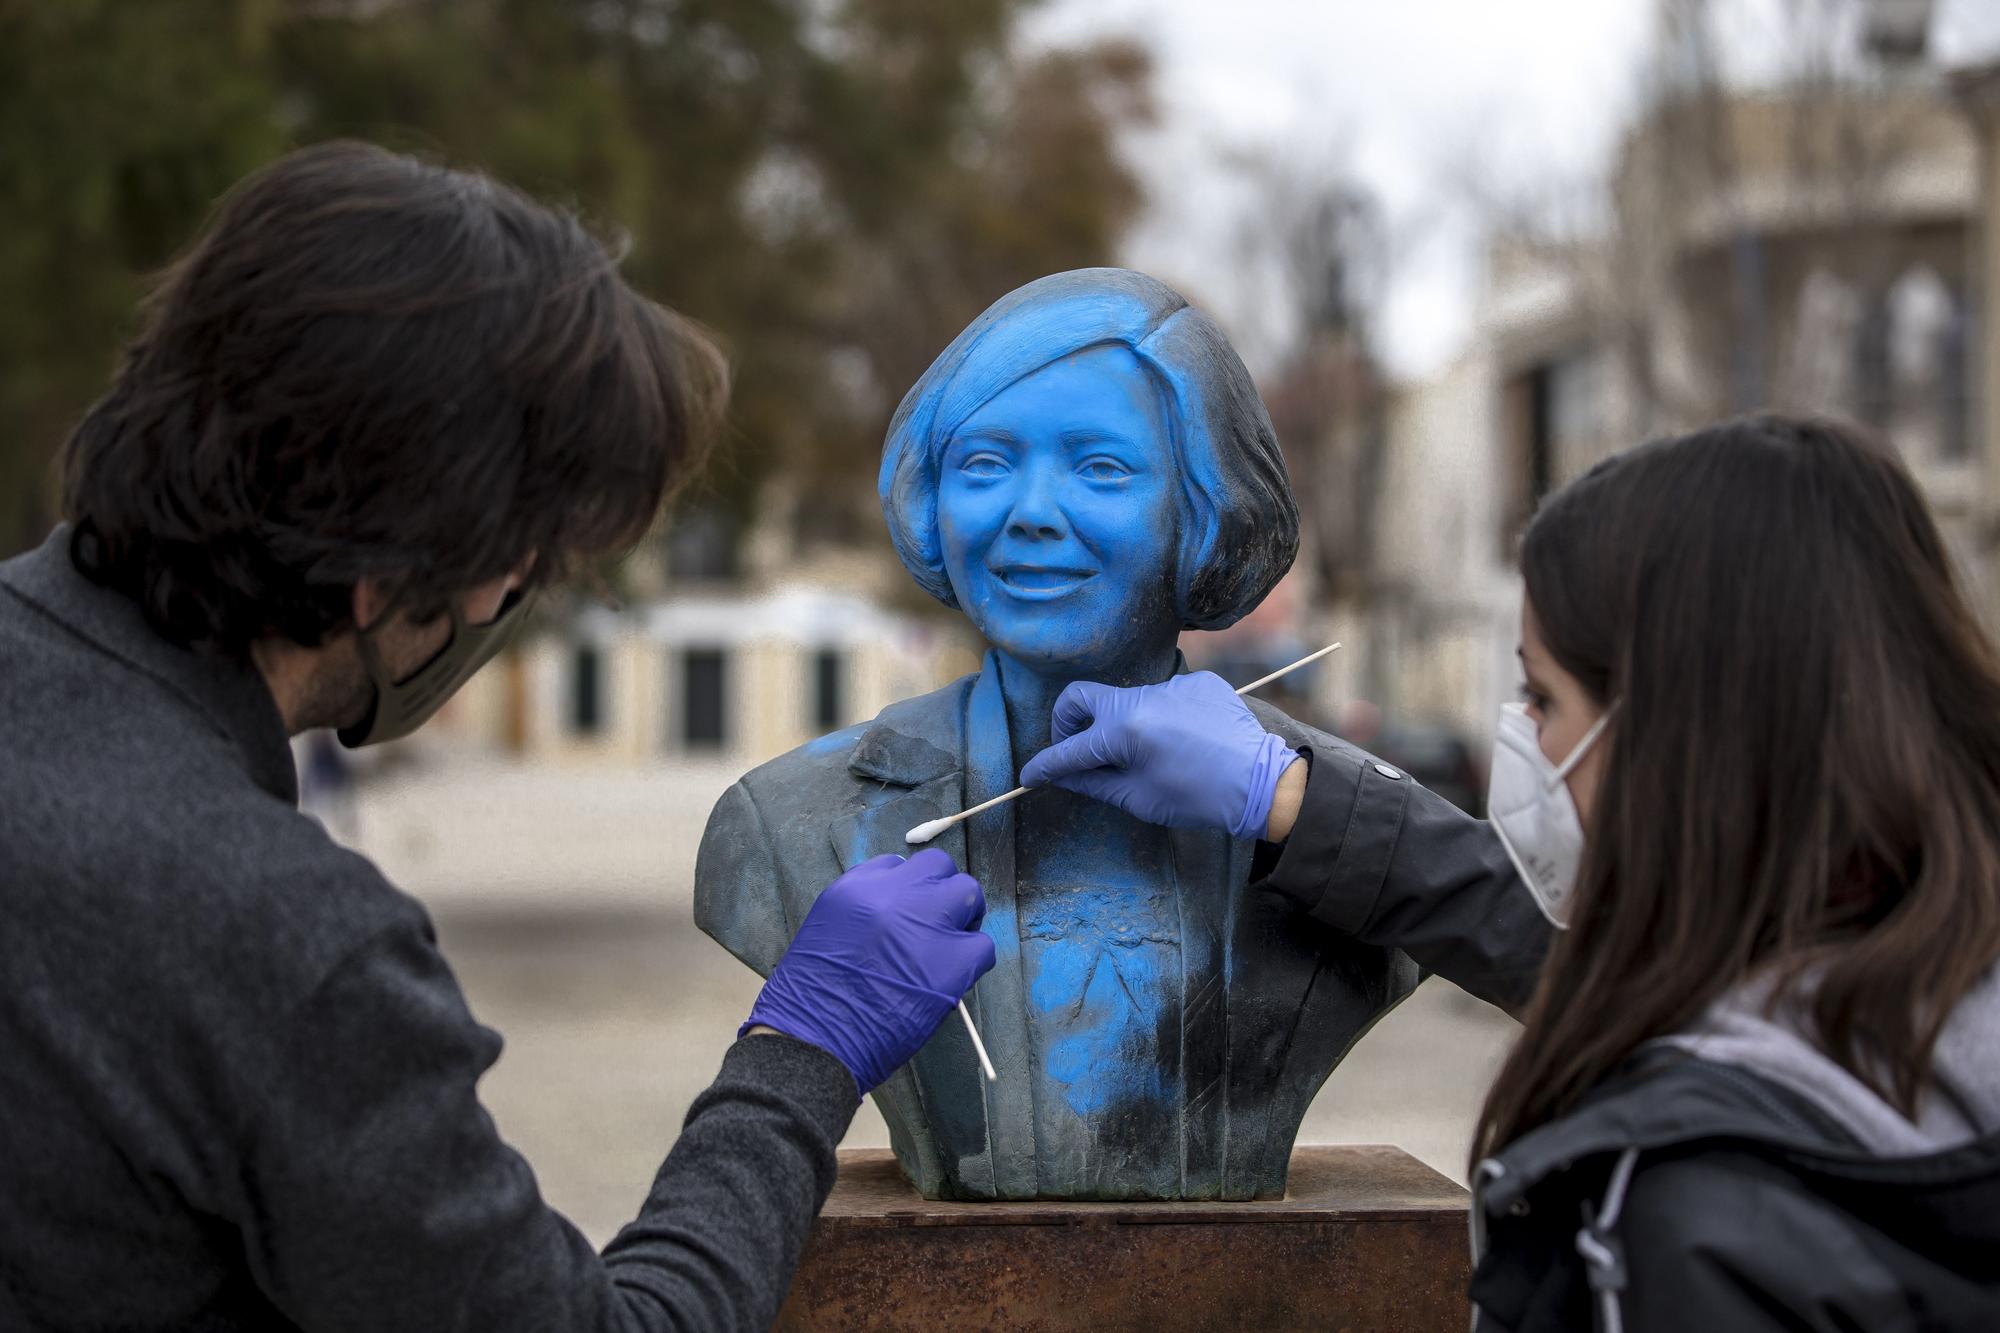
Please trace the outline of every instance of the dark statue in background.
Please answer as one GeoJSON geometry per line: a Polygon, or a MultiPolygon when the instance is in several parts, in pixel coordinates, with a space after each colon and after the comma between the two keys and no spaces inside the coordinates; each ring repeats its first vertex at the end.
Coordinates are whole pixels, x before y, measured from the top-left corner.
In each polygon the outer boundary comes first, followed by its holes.
{"type": "MultiPolygon", "coordinates": [[[[966,613],[991,646],[980,673],[888,708],[872,722],[821,738],[747,774],[716,805],[703,840],[696,879],[698,924],[758,972],[768,974],[822,887],[847,868],[886,851],[907,854],[906,830],[1011,789],[1024,762],[1049,742],[1052,704],[1071,680],[1150,684],[1186,668],[1176,646],[1181,630],[1223,628],[1254,608],[1289,568],[1297,548],[1297,513],[1270,420],[1242,363],[1218,327],[1163,284],[1129,270],[1093,269],[1047,276],[1000,299],[954,340],[900,404],[885,445],[879,488],[896,552],[925,591],[966,613]]],[[[875,1094],[903,1168],[928,1198],[1243,1199],[1281,1196],[1297,1125],[1319,1087],[1356,1039],[1416,986],[1418,969],[1402,953],[1289,926],[1286,907],[1248,888],[1254,844],[1216,833],[1164,830],[1069,792],[1043,789],[951,828],[936,841],[984,885],[999,962],[967,1000],[1001,1076],[987,1084],[962,1025],[952,1021],[875,1094]]],[[[1335,743],[1267,706],[1252,703],[1264,725],[1295,747],[1335,743]]]]}

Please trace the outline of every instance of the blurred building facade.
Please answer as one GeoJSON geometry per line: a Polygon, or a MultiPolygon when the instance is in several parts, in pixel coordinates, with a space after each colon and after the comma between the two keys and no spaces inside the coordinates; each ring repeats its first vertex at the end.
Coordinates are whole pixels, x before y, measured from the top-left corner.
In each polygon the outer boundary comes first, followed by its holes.
{"type": "Polygon", "coordinates": [[[1983,606],[1989,625],[2000,625],[2000,571],[1993,570],[1995,548],[2000,546],[2000,59],[1977,68],[1958,71],[1953,80],[1958,105],[1972,131],[1977,150],[1976,219],[1970,267],[1973,281],[1975,324],[1970,376],[1976,395],[1971,413],[1974,457],[1969,487],[1973,496],[1973,525],[1985,581],[1983,606]]]}
{"type": "Polygon", "coordinates": [[[718,591],[668,596],[616,612],[593,608],[559,630],[534,638],[497,669],[479,677],[454,704],[454,727],[527,758],[573,764],[636,766],[677,758],[726,760],[747,766],[873,715],[890,701],[931,689],[939,677],[967,660],[933,625],[886,610],[852,594],[803,585],[784,585],[766,592],[718,591]]]}
{"type": "Polygon", "coordinates": [[[698,511],[670,530],[663,545],[632,560],[624,573],[633,589],[623,606],[571,607],[470,683],[440,720],[457,737],[498,748],[530,761],[631,769],[676,760],[713,760],[748,768],[816,737],[870,718],[895,699],[922,693],[978,667],[978,651],[959,618],[897,605],[894,594],[902,572],[891,555],[826,548],[807,558],[778,531],[784,510],[774,505],[739,544],[698,511]]]}
{"type": "MultiPolygon", "coordinates": [[[[1264,607],[1229,632],[1185,638],[1190,661],[1244,680],[1336,638],[1349,648],[1270,693],[1288,711],[1389,752],[1395,744],[1364,733],[1384,723],[1410,743],[1460,739],[1483,751],[1499,704],[1517,693],[1518,535],[1541,497],[1607,455],[1636,442],[1760,408],[1843,413],[1883,431],[1911,462],[1988,617],[2000,626],[2000,427],[2000,322],[1980,315],[2000,308],[2000,69],[1944,71],[1927,58],[1924,3],[1860,4],[1870,22],[1829,34],[1783,78],[1753,88],[1724,78],[1694,0],[1663,0],[1648,111],[1626,133],[1600,191],[1556,218],[1493,216],[1475,332],[1457,361],[1425,383],[1390,386],[1372,355],[1366,297],[1378,222],[1346,196],[1291,201],[1293,270],[1310,299],[1300,351],[1264,385],[1307,520],[1299,563],[1264,607]]],[[[579,613],[482,676],[452,710],[460,729],[532,757],[627,766],[686,756],[751,764],[977,668],[979,644],[961,618],[916,605],[866,502],[801,475],[771,480],[740,543],[710,530],[711,515],[682,518],[625,611],[579,613]],[[839,542],[814,537],[827,512],[841,517],[839,542]]]]}
{"type": "Polygon", "coordinates": [[[1981,312],[2000,308],[2000,68],[1949,75],[1925,63],[1906,26],[1889,25],[1877,48],[1771,91],[1730,90],[1682,58],[1642,120],[1626,136],[1591,224],[1572,229],[1495,223],[1475,335],[1462,357],[1435,380],[1402,388],[1392,400],[1375,561],[1392,596],[1375,599],[1365,630],[1386,710],[1438,720],[1482,740],[1520,678],[1513,657],[1520,597],[1514,545],[1539,499],[1601,458],[1635,443],[1760,408],[1837,413],[1869,424],[1896,444],[1917,476],[1990,623],[2000,627],[2000,421],[1987,407],[2000,392],[2000,336],[1981,312]]]}

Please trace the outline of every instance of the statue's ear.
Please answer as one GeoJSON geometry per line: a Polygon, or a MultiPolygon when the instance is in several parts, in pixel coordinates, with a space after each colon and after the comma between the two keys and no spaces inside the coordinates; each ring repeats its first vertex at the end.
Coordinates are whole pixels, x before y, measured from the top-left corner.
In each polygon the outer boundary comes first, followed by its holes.
{"type": "Polygon", "coordinates": [[[1184,621],[1188,628],[1220,630],[1255,608],[1290,568],[1298,550],[1298,511],[1273,426],[1252,378],[1219,326],[1192,307],[1183,307],[1163,321],[1141,345],[1141,356],[1160,374],[1175,402],[1176,444],[1190,520],[1182,538],[1179,590],[1184,621]]]}

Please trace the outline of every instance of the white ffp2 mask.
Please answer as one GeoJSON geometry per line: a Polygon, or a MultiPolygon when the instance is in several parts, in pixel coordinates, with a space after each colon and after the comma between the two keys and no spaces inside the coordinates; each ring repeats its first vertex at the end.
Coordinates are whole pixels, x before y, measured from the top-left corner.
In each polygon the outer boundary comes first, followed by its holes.
{"type": "Polygon", "coordinates": [[[1610,709],[1590,728],[1560,765],[1552,764],[1541,750],[1536,727],[1523,705],[1515,703],[1502,706],[1491,763],[1487,816],[1541,911],[1558,927],[1565,926],[1584,847],[1584,833],[1565,780],[1601,735],[1611,716],[1610,709]]]}

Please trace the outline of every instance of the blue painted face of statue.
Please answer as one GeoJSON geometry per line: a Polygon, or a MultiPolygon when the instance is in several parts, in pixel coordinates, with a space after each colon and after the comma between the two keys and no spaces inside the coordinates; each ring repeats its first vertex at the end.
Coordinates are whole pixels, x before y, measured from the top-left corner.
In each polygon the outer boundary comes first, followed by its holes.
{"type": "Polygon", "coordinates": [[[1172,646],[1181,627],[1174,594],[1179,527],[1179,482],[1162,387],[1129,349],[1109,344],[1076,352],[1021,379],[982,405],[952,434],[941,461],[938,517],[946,571],[960,605],[995,649],[1036,671],[1067,676],[1116,677],[1120,665],[1172,646]]]}

